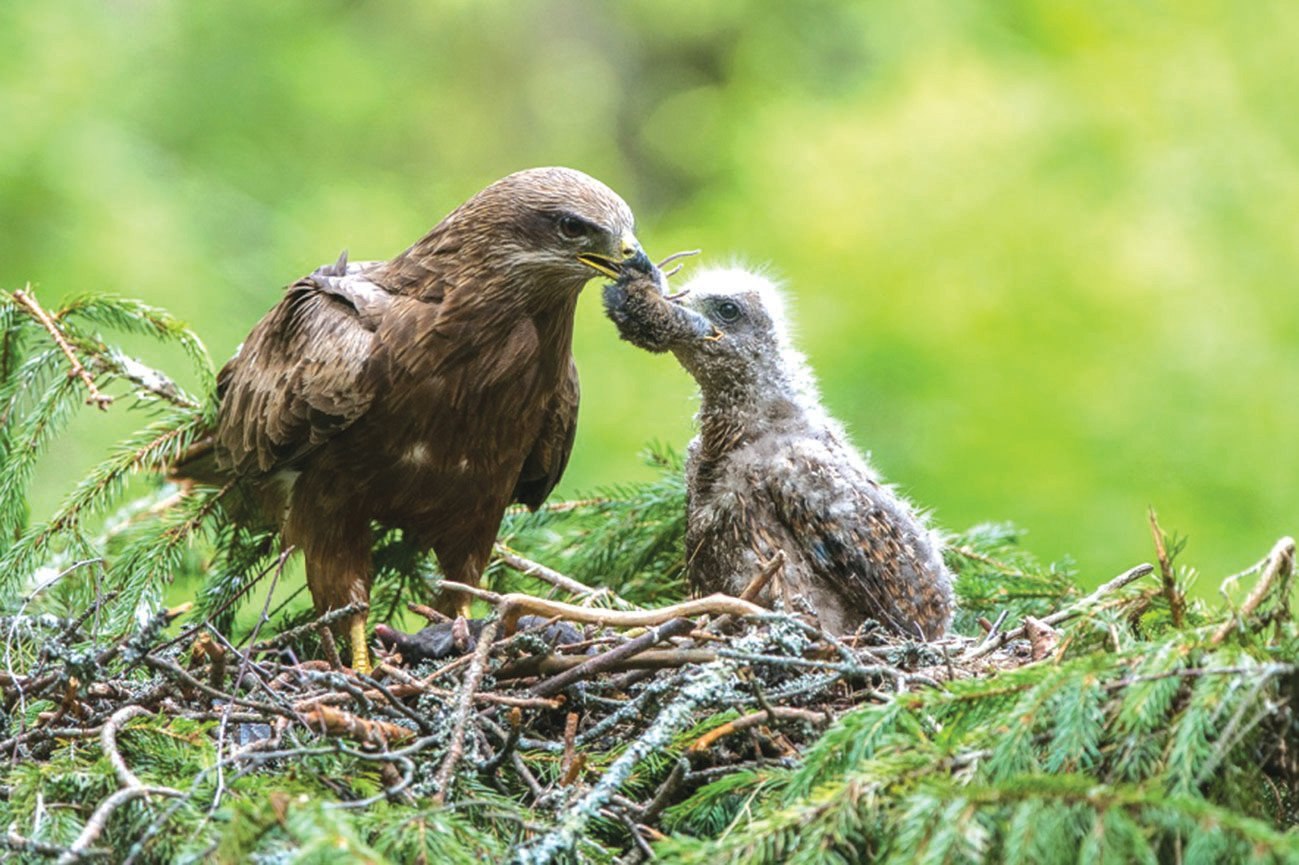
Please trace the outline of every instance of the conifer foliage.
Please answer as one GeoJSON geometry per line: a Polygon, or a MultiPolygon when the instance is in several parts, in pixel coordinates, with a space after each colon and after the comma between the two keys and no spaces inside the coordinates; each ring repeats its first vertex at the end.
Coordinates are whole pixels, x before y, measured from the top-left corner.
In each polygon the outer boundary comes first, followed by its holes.
{"type": "MultiPolygon", "coordinates": [[[[949,562],[959,576],[957,634],[926,645],[870,629],[839,639],[778,610],[767,614],[735,599],[685,601],[681,462],[664,447],[650,453],[660,478],[507,518],[480,605],[490,620],[463,656],[356,679],[332,664],[333,641],[301,596],[301,577],[271,530],[236,526],[234,487],[180,490],[164,480],[164,466],[212,424],[213,366],[194,333],[162,311],[126,299],[88,295],[47,311],[27,289],[0,294],[0,795],[0,851],[20,862],[553,862],[810,863],[1299,862],[1299,631],[1292,619],[1294,541],[1283,539],[1254,567],[1229,579],[1216,605],[1186,598],[1194,572],[1174,562],[1184,545],[1157,532],[1157,577],[1142,566],[1088,593],[1067,565],[1043,565],[1022,548],[1013,526],[985,524],[948,539],[949,562]],[[140,409],[141,428],[114,449],[48,514],[30,514],[29,492],[37,462],[77,411],[121,410],[140,409]],[[193,392],[120,348],[122,337],[175,343],[192,362],[193,392]],[[543,625],[518,623],[520,611],[587,624],[579,644],[556,648],[543,625]]],[[[438,582],[436,568],[389,531],[377,544],[373,618],[412,628],[406,604],[426,600],[438,582]]]]}

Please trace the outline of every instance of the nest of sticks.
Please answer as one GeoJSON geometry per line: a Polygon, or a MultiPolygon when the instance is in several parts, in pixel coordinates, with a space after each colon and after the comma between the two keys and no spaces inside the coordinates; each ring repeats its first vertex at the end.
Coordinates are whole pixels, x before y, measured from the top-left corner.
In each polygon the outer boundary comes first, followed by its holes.
{"type": "MultiPolygon", "coordinates": [[[[779,558],[757,576],[742,597],[715,595],[652,610],[634,608],[607,590],[591,588],[508,552],[505,563],[553,586],[571,602],[517,593],[499,594],[447,582],[442,589],[470,594],[494,608],[467,655],[411,667],[389,652],[370,676],[358,676],[332,661],[295,662],[283,650],[312,629],[327,639],[329,624],[358,608],[338,609],[304,626],[240,648],[204,623],[167,638],[176,611],[161,614],[125,641],[73,659],[57,648],[75,639],[91,613],[66,623],[28,673],[0,672],[0,686],[11,718],[34,700],[57,705],[0,742],[5,760],[42,760],[68,739],[97,740],[117,775],[117,790],[101,801],[70,848],[47,850],[10,830],[5,846],[74,861],[92,852],[114,810],[135,799],[181,799],[198,795],[201,778],[187,789],[144,784],[117,747],[129,721],[153,715],[209,721],[219,757],[211,772],[251,772],[309,754],[345,753],[376,765],[384,788],[372,797],[349,799],[340,785],[341,807],[364,807],[378,800],[454,802],[458,778],[467,772],[555,817],[527,842],[540,858],[570,846],[597,816],[625,828],[625,849],[647,858],[663,811],[704,784],[744,768],[795,764],[801,751],[845,710],[958,678],[981,676],[1048,656],[1057,646],[1056,624],[1092,609],[1152,568],[1139,565],[1052,615],[1019,623],[983,623],[988,633],[921,642],[867,626],[850,636],[828,635],[798,616],[761,608],[750,601],[781,566],[779,558]],[[691,729],[700,729],[664,778],[633,796],[627,783],[642,764],[691,729]],[[582,627],[582,640],[553,646],[545,628],[560,620],[582,627]]],[[[154,825],[165,823],[165,805],[154,825]]]]}

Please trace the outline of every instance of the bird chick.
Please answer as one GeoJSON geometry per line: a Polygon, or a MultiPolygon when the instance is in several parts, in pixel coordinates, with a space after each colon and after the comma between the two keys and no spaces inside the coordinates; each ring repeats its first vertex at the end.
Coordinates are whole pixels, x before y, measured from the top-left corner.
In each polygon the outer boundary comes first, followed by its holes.
{"type": "Polygon", "coordinates": [[[738,594],[780,550],[786,555],[785,565],[758,601],[769,605],[778,597],[804,606],[831,633],[848,633],[870,618],[903,635],[936,638],[948,629],[953,605],[951,577],[940,555],[940,543],[915,510],[877,475],[822,406],[811,370],[789,340],[781,296],[768,278],[742,269],[715,269],[696,274],[677,295],[666,296],[661,274],[630,268],[604,290],[605,308],[624,339],[653,352],[670,351],[700,385],[702,401],[697,417],[698,434],[689,446],[687,461],[687,571],[693,591],[738,594]]]}

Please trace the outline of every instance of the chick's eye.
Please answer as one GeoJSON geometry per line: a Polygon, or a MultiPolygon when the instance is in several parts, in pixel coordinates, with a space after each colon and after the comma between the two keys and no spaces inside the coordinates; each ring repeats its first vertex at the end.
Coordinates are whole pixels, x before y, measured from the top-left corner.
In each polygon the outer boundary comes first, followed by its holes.
{"type": "Polygon", "coordinates": [[[577,217],[570,215],[564,215],[560,217],[558,224],[559,230],[562,236],[571,240],[582,238],[589,234],[591,226],[583,220],[577,217]]]}
{"type": "Polygon", "coordinates": [[[730,301],[724,301],[717,305],[716,310],[717,316],[724,322],[728,323],[736,321],[740,317],[741,309],[737,303],[730,301]]]}

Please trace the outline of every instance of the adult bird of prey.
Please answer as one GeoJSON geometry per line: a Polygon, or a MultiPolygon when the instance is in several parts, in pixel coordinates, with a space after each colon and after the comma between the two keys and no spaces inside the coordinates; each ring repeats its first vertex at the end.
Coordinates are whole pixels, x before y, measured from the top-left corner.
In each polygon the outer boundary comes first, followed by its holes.
{"type": "MultiPolygon", "coordinates": [[[[477,585],[506,508],[514,501],[537,508],[560,480],[573,445],[580,389],[571,350],[576,301],[583,285],[597,273],[616,278],[626,262],[654,271],[635,237],[633,214],[621,198],[599,181],[572,169],[551,167],[522,171],[500,179],[458,207],[411,247],[389,261],[348,262],[345,257],[291,284],[280,302],[260,321],[218,376],[219,416],[209,455],[183,459],[174,474],[211,482],[234,476],[247,482],[281,521],[282,541],[304,552],[308,586],[318,613],[369,600],[373,522],[398,529],[421,550],[433,549],[447,578],[477,585]]],[[[348,621],[353,670],[369,671],[365,612],[348,621]]]]}
{"type": "MultiPolygon", "coordinates": [[[[687,461],[687,573],[694,591],[738,594],[780,550],[786,558],[778,579],[783,596],[797,606],[798,598],[829,633],[850,633],[870,617],[900,634],[934,639],[947,629],[952,609],[951,577],[942,560],[939,542],[910,505],[880,479],[821,405],[812,374],[788,338],[780,295],[766,278],[741,269],[710,270],[697,275],[676,295],[664,296],[662,274],[627,267],[623,278],[605,288],[605,307],[624,339],[653,352],[671,351],[700,386],[699,432],[689,446],[687,461]]],[[[759,601],[774,601],[771,589],[759,601]]]]}

